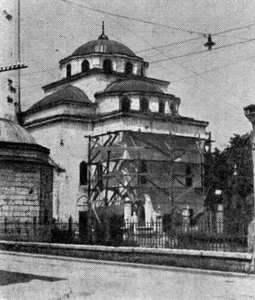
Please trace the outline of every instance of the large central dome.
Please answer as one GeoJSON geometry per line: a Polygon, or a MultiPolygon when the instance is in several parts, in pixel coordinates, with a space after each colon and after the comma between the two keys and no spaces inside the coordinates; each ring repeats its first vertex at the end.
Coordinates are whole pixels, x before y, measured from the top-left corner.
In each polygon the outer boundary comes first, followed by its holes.
{"type": "Polygon", "coordinates": [[[78,48],[73,52],[72,56],[81,56],[99,52],[109,54],[115,54],[126,55],[131,57],[135,57],[136,56],[134,52],[124,45],[116,41],[103,39],[99,39],[101,40],[96,40],[88,42],[84,44],[78,48]]]}
{"type": "Polygon", "coordinates": [[[110,40],[109,39],[104,33],[104,24],[102,33],[99,37],[98,40],[94,40],[86,43],[81,46],[73,52],[72,56],[81,56],[85,55],[100,52],[98,53],[115,54],[126,55],[132,57],[136,57],[135,53],[126,46],[116,41],[110,40]]]}

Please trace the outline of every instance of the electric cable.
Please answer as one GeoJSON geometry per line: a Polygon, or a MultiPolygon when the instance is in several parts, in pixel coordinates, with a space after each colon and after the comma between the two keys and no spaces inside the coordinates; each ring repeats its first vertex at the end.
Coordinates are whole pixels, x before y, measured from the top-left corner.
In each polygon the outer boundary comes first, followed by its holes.
{"type": "Polygon", "coordinates": [[[186,29],[178,27],[170,26],[171,25],[166,25],[150,21],[140,19],[136,18],[109,12],[102,10],[94,8],[75,3],[71,1],[65,0],[60,0],[60,1],[81,7],[89,10],[94,11],[105,14],[111,15],[117,17],[134,21],[141,22],[147,24],[158,26],[175,30],[185,32],[187,32],[191,34],[194,33],[201,35],[201,34],[203,35],[206,33],[193,30],[186,29]]]}
{"type": "MultiPolygon", "coordinates": [[[[200,51],[188,53],[182,55],[174,56],[169,58],[153,61],[149,63],[152,64],[165,61],[189,56],[204,53],[209,51],[207,50],[203,50],[201,51],[200,51]]],[[[233,46],[250,42],[254,42],[255,40],[255,39],[250,39],[248,40],[247,40],[240,42],[230,44],[221,46],[216,48],[212,48],[210,51],[210,52],[215,51],[220,49],[229,47],[233,46]]]]}

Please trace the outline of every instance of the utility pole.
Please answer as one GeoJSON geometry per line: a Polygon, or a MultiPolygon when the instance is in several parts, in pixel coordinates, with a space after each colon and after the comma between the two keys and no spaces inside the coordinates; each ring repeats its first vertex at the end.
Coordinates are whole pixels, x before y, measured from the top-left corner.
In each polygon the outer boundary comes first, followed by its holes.
{"type": "MultiPolygon", "coordinates": [[[[17,102],[17,106],[16,111],[17,115],[18,123],[20,123],[21,105],[21,71],[22,70],[18,69],[18,87],[17,102]]],[[[18,1],[17,5],[18,3],[18,24],[17,28],[18,32],[17,40],[18,44],[17,46],[18,56],[18,64],[20,64],[21,60],[21,55],[20,46],[21,42],[20,37],[20,0],[16,0],[18,1]]]]}
{"type": "MultiPolygon", "coordinates": [[[[21,69],[27,68],[28,66],[24,64],[21,64],[21,47],[20,28],[20,0],[17,0],[17,48],[17,57],[18,63],[7,66],[4,66],[0,67],[0,74],[1,72],[14,71],[18,71],[18,75],[17,94],[16,109],[15,109],[17,117],[18,123],[20,123],[21,105],[21,69]]],[[[12,17],[11,15],[9,18],[6,18],[10,21],[12,17]]]]}

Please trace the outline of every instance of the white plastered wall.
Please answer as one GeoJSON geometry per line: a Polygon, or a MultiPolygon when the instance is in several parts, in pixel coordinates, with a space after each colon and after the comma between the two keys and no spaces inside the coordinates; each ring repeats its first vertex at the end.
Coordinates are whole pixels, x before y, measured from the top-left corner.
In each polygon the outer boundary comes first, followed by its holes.
{"type": "Polygon", "coordinates": [[[88,141],[84,136],[91,133],[91,129],[89,124],[77,122],[65,122],[63,123],[54,123],[38,128],[30,128],[29,130],[38,143],[50,149],[50,156],[56,164],[57,164],[66,171],[58,173],[55,170],[54,178],[53,197],[54,217],[67,221],[71,214],[74,221],[78,221],[77,199],[86,193],[85,189],[79,185],[79,166],[82,161],[87,161],[87,151],[88,141]],[[57,212],[57,206],[59,209],[57,212]]]}

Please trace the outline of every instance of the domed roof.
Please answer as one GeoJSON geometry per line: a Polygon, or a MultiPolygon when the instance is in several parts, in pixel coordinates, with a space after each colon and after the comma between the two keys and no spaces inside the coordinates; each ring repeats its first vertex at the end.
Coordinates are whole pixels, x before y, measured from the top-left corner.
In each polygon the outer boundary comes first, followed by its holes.
{"type": "Polygon", "coordinates": [[[23,144],[36,144],[36,142],[32,135],[28,132],[22,127],[15,122],[7,119],[1,118],[0,119],[0,142],[20,143],[23,144]]]}
{"type": "Polygon", "coordinates": [[[130,56],[131,57],[136,57],[135,53],[126,46],[116,41],[110,40],[105,38],[101,38],[101,39],[91,41],[84,44],[74,51],[72,55],[70,56],[81,56],[90,54],[95,53],[96,53],[117,54],[130,56]]]}
{"type": "Polygon", "coordinates": [[[76,103],[87,103],[91,104],[92,103],[88,98],[86,94],[80,89],[71,85],[65,85],[65,86],[61,88],[49,95],[45,97],[41,100],[28,109],[28,111],[33,110],[39,110],[46,107],[53,107],[61,103],[67,103],[65,102],[76,103]]]}
{"type": "Polygon", "coordinates": [[[114,82],[107,87],[104,92],[108,93],[115,92],[139,92],[158,93],[163,93],[163,92],[160,88],[153,84],[144,80],[132,79],[128,79],[130,80],[126,80],[118,81],[114,82]]]}

